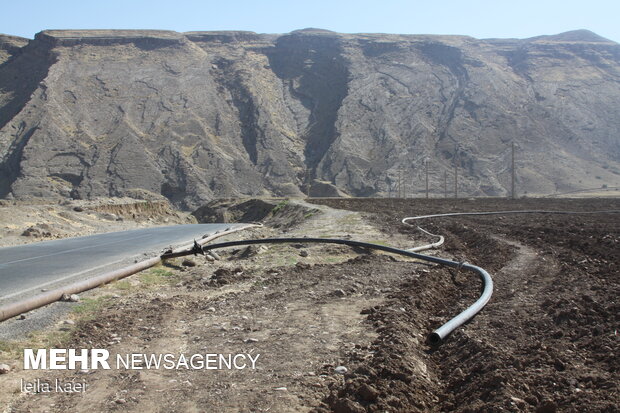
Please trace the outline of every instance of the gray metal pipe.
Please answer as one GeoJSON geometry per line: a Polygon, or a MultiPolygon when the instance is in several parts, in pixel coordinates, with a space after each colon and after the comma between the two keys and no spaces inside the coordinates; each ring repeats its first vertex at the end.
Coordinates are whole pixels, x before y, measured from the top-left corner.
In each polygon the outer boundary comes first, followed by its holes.
{"type": "Polygon", "coordinates": [[[430,244],[409,248],[406,250],[413,252],[417,252],[426,250],[439,247],[439,246],[443,245],[444,241],[444,237],[441,235],[431,233],[422,228],[418,226],[417,225],[417,229],[422,232],[428,235],[433,237],[437,237],[439,239],[435,242],[430,244]]]}
{"type": "Polygon", "coordinates": [[[462,212],[456,213],[436,214],[402,218],[402,223],[409,224],[409,221],[440,217],[463,216],[474,216],[493,215],[516,214],[552,214],[569,215],[592,214],[620,213],[620,210],[583,211],[561,211],[539,210],[512,210],[510,211],[501,211],[479,212],[462,212]]]}
{"type": "Polygon", "coordinates": [[[478,274],[482,280],[484,288],[482,293],[478,300],[465,310],[431,333],[428,339],[433,343],[439,343],[454,330],[475,316],[488,302],[491,298],[493,290],[493,280],[486,270],[480,267],[465,263],[462,264],[462,268],[472,271],[478,274]]]}

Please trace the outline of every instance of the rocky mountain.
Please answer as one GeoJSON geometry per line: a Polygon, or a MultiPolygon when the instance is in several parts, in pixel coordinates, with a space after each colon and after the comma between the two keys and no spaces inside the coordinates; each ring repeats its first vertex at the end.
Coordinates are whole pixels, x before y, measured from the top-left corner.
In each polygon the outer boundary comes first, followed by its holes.
{"type": "Polygon", "coordinates": [[[505,196],[510,189],[510,146],[515,142],[519,193],[537,194],[604,186],[620,186],[620,45],[585,30],[527,39],[477,39],[461,36],[362,34],[339,34],[312,28],[281,35],[234,32],[99,31],[42,31],[32,40],[0,35],[0,198],[125,196],[145,192],[164,195],[180,207],[193,208],[211,198],[270,195],[297,196],[308,190],[317,195],[385,196],[395,194],[400,176],[407,195],[424,192],[424,162],[428,162],[432,194],[443,197],[446,174],[450,191],[455,167],[459,176],[459,194],[505,196]]]}

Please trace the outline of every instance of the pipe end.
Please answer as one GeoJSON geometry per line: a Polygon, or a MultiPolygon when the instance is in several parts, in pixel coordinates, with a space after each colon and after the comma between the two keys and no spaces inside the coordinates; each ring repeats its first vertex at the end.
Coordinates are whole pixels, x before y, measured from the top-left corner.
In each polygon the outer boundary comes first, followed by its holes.
{"type": "Polygon", "coordinates": [[[431,344],[436,345],[440,344],[442,340],[441,336],[435,332],[433,332],[429,335],[428,339],[431,344]]]}

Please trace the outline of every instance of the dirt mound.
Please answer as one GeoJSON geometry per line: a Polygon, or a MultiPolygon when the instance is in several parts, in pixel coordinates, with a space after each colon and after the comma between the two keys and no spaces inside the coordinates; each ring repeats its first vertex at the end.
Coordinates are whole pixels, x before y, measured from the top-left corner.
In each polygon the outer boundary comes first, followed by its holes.
{"type": "Polygon", "coordinates": [[[310,187],[309,195],[313,197],[347,197],[348,195],[332,183],[324,181],[314,180],[313,181],[310,187]]]}
{"type": "Polygon", "coordinates": [[[379,336],[366,351],[373,354],[373,358],[360,358],[353,355],[350,360],[351,372],[345,376],[344,386],[332,389],[332,393],[325,399],[328,409],[317,411],[354,412],[371,412],[400,411],[404,412],[427,411],[437,404],[438,398],[441,394],[441,383],[435,372],[435,364],[427,353],[428,347],[425,342],[427,332],[441,319],[437,302],[453,303],[456,297],[454,293],[456,286],[451,283],[447,271],[433,271],[423,270],[417,276],[395,287],[385,304],[366,308],[361,312],[368,315],[368,319],[379,336]]]}
{"type": "Polygon", "coordinates": [[[48,238],[52,237],[51,229],[48,224],[42,223],[44,224],[36,224],[38,225],[28,227],[21,235],[21,236],[37,238],[41,238],[43,237],[48,238]]]}
{"type": "Polygon", "coordinates": [[[294,226],[306,219],[321,212],[315,208],[310,208],[295,201],[283,200],[274,200],[252,199],[247,201],[231,200],[215,200],[197,209],[191,214],[201,223],[244,223],[261,222],[273,228],[282,228],[294,226]]]}
{"type": "Polygon", "coordinates": [[[277,206],[277,202],[258,199],[254,199],[243,201],[232,199],[221,199],[212,201],[194,211],[192,214],[196,218],[199,223],[235,223],[240,222],[245,223],[258,222],[262,220],[277,206]]]}
{"type": "Polygon", "coordinates": [[[112,214],[118,218],[128,217],[135,220],[160,219],[164,219],[166,216],[178,218],[181,215],[174,209],[173,209],[168,201],[139,201],[135,202],[120,204],[107,204],[94,206],[86,209],[101,213],[112,214]]]}

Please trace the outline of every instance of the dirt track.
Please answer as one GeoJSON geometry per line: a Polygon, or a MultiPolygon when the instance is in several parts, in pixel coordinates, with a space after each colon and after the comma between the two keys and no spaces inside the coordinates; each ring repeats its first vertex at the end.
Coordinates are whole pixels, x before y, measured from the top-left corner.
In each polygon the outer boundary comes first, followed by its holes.
{"type": "MultiPolygon", "coordinates": [[[[619,398],[618,357],[620,214],[563,216],[543,215],[449,218],[425,222],[423,227],[446,236],[446,245],[435,254],[472,262],[490,271],[497,287],[490,303],[472,322],[454,332],[439,348],[426,343],[427,334],[477,298],[480,286],[478,277],[377,254],[358,254],[344,247],[299,245],[223,254],[222,260],[181,271],[179,266],[164,267],[167,276],[128,281],[123,287],[111,285],[95,293],[103,302],[91,316],[77,319],[77,323],[58,344],[76,348],[104,347],[115,353],[144,352],[252,352],[262,354],[258,371],[91,371],[83,375],[71,371],[45,374],[43,378],[86,379],[92,387],[85,395],[24,394],[12,403],[12,411],[288,411],[458,411],[467,412],[490,411],[617,411],[619,398]],[[340,364],[349,370],[344,376],[334,371],[340,364]]],[[[399,224],[401,217],[429,213],[513,209],[545,209],[568,210],[620,209],[619,200],[523,200],[512,202],[488,199],[475,201],[413,200],[316,200],[338,208],[364,211],[365,221],[357,214],[336,213],[312,217],[286,235],[344,236],[403,247],[426,241],[416,230],[399,224]]],[[[25,376],[27,372],[19,371],[0,377],[0,384],[25,376]]],[[[263,230],[244,237],[277,236],[276,230],[263,230]]]]}

